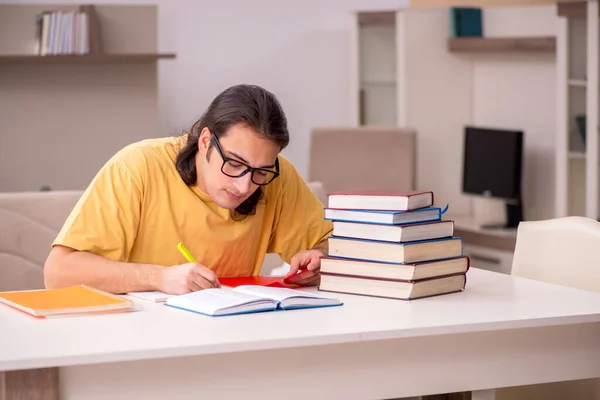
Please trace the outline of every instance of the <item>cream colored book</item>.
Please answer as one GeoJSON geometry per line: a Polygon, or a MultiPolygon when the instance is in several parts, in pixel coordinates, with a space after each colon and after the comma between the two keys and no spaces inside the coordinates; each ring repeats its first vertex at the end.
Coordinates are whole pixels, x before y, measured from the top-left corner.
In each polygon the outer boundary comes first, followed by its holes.
{"type": "Polygon", "coordinates": [[[462,291],[466,284],[466,274],[462,273],[449,276],[445,276],[420,280],[421,281],[407,281],[384,279],[371,279],[362,277],[322,274],[319,289],[321,291],[389,298],[404,300],[410,300],[458,292],[462,291]]]}
{"type": "Polygon", "coordinates": [[[393,263],[410,263],[443,259],[458,257],[463,255],[463,249],[462,240],[457,237],[403,243],[387,242],[361,239],[345,238],[333,236],[328,238],[328,244],[329,246],[328,255],[332,257],[337,257],[369,261],[373,261],[393,263]]]}

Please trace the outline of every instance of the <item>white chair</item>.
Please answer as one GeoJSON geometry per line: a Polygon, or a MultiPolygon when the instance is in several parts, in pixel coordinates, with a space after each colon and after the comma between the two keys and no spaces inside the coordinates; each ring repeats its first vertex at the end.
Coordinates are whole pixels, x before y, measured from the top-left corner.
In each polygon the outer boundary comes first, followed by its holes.
{"type": "MultiPolygon", "coordinates": [[[[512,269],[512,275],[544,282],[586,290],[600,292],[600,223],[594,220],[582,217],[573,216],[547,220],[521,222],[518,228],[517,237],[512,269]]],[[[497,389],[495,400],[561,400],[572,399],[583,400],[600,399],[600,379],[585,380],[497,389]]]]}

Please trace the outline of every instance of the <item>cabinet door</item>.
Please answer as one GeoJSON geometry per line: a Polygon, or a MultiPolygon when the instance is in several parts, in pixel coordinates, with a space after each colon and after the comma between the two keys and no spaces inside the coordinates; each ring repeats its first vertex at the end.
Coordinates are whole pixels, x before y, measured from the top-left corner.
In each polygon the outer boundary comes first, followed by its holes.
{"type": "Polygon", "coordinates": [[[464,254],[470,257],[471,261],[471,267],[508,274],[510,274],[512,269],[513,253],[506,251],[498,250],[486,247],[472,245],[465,243],[464,246],[464,254]]]}

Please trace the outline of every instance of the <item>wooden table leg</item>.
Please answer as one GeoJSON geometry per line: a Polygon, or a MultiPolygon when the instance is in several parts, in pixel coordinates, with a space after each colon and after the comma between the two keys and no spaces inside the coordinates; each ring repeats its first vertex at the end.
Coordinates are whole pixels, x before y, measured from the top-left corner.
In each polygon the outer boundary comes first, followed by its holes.
{"type": "Polygon", "coordinates": [[[0,372],[0,400],[59,400],[59,385],[58,368],[44,368],[42,369],[23,370],[0,372]]]}

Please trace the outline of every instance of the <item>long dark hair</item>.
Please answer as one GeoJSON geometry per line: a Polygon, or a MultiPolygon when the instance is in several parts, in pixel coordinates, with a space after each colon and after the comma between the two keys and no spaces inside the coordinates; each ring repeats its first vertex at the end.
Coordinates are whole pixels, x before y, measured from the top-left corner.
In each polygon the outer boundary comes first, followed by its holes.
{"type": "MultiPolygon", "coordinates": [[[[226,134],[231,127],[241,123],[246,125],[258,134],[277,143],[282,150],[289,144],[289,135],[286,117],[278,100],[272,93],[259,86],[242,84],[228,88],[219,94],[211,103],[206,111],[199,120],[194,123],[189,133],[186,145],[179,152],[176,161],[176,167],[183,181],[189,186],[195,185],[197,181],[197,175],[195,157],[198,151],[198,140],[203,129],[207,128],[219,138],[226,134]]],[[[239,220],[255,213],[257,205],[264,195],[260,185],[254,193],[234,210],[232,210],[232,218],[239,220]]],[[[211,140],[209,147],[208,158],[213,145],[211,140]]]]}

